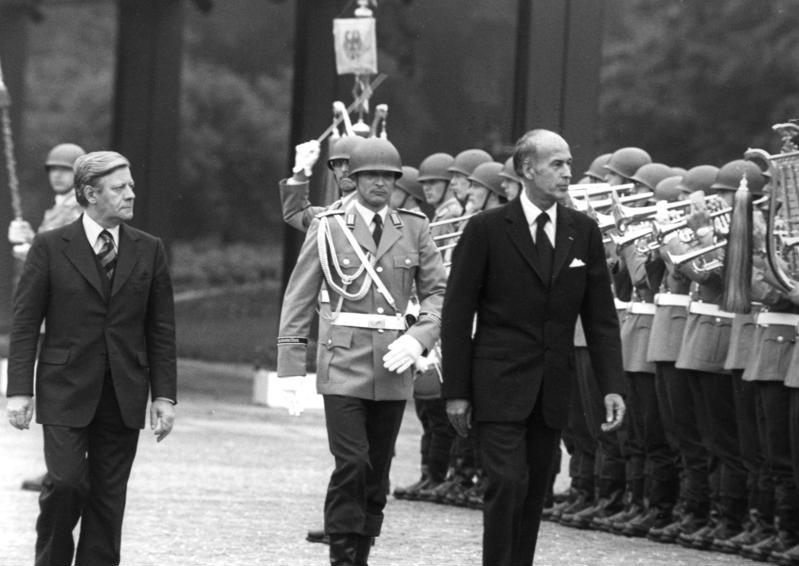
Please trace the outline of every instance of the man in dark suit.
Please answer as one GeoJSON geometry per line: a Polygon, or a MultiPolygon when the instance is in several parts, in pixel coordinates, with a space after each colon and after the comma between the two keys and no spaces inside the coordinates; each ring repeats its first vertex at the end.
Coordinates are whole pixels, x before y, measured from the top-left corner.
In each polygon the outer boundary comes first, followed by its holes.
{"type": "Polygon", "coordinates": [[[33,414],[34,370],[40,326],[44,320],[46,327],[38,358],[35,385],[37,421],[43,425],[47,478],[40,499],[35,562],[37,566],[72,564],[86,566],[119,564],[121,532],[127,483],[137,447],[139,429],[144,427],[149,392],[153,398],[149,419],[158,442],[172,430],[176,393],[176,366],[173,295],[164,248],[159,239],[123,224],[133,218],[134,186],[128,160],[118,153],[105,151],[86,154],[75,162],[75,191],[84,212],[76,222],[38,235],[33,242],[15,296],[8,371],[7,410],[10,423],[18,429],[28,428],[33,414]],[[72,531],[80,519],[81,530],[76,554],[72,531]]]}
{"type": "Polygon", "coordinates": [[[531,130],[516,143],[513,165],[525,184],[519,199],[473,217],[465,228],[454,254],[442,316],[443,392],[452,426],[464,437],[474,420],[482,452],[483,466],[489,482],[484,505],[483,564],[492,566],[532,564],[547,482],[562,429],[568,417],[568,406],[575,379],[573,340],[577,315],[581,316],[594,371],[605,398],[606,415],[605,430],[617,429],[623,419],[624,403],[620,394],[623,374],[619,330],[599,227],[589,216],[564,207],[571,175],[571,153],[565,139],[547,130],[531,130]]]}

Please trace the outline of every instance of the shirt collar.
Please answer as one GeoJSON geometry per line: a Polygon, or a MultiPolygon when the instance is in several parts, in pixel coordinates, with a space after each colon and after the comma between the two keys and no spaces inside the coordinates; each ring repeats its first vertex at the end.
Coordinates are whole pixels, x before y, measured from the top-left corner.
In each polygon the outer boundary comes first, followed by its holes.
{"type": "Polygon", "coordinates": [[[354,203],[357,210],[367,225],[367,226],[371,226],[375,214],[379,214],[384,225],[388,211],[388,207],[384,206],[383,208],[376,212],[369,209],[364,206],[356,199],[354,199],[354,203]]]}
{"type": "Polygon", "coordinates": [[[544,211],[537,207],[529,198],[526,194],[523,186],[519,196],[519,197],[527,223],[530,227],[535,224],[539,215],[546,211],[553,226],[556,226],[557,220],[557,203],[554,203],[551,207],[544,211]]]}
{"type": "Polygon", "coordinates": [[[84,231],[91,246],[95,247],[101,232],[104,230],[108,231],[111,235],[113,239],[115,248],[118,249],[119,237],[119,225],[106,229],[101,226],[85,212],[82,214],[82,222],[84,231]]]}

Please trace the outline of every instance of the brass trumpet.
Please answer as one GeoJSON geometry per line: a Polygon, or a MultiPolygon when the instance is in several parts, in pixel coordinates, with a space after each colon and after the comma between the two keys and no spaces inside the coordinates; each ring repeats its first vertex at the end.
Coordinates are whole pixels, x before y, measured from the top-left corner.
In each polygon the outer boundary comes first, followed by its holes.
{"type": "MultiPolygon", "coordinates": [[[[698,261],[702,256],[706,255],[726,246],[728,240],[724,239],[716,242],[704,248],[692,250],[683,254],[673,254],[669,252],[668,256],[671,262],[677,267],[681,267],[687,264],[698,261]]],[[[719,267],[723,266],[723,262],[717,258],[701,264],[694,264],[693,268],[698,271],[710,271],[719,267]]]]}
{"type": "Polygon", "coordinates": [[[573,198],[585,198],[609,194],[618,191],[628,191],[635,188],[635,184],[631,183],[613,186],[607,183],[587,183],[583,184],[574,184],[569,186],[569,195],[573,198]]]}
{"type": "MultiPolygon", "coordinates": [[[[612,199],[607,199],[591,202],[587,199],[583,198],[575,198],[576,195],[570,195],[574,203],[576,209],[585,212],[589,206],[595,209],[608,208],[614,204],[612,199]]],[[[639,201],[651,199],[654,197],[654,193],[650,192],[636,194],[620,197],[619,200],[622,203],[638,202],[639,201]]]]}

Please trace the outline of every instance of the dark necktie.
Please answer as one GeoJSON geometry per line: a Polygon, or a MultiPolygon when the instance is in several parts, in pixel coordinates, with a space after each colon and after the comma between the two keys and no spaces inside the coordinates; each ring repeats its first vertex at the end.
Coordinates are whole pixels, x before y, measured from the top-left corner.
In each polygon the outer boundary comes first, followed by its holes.
{"type": "Polygon", "coordinates": [[[383,225],[381,216],[379,214],[375,214],[373,218],[374,228],[372,234],[375,244],[379,246],[379,244],[383,229],[383,225]]]}
{"type": "Polygon", "coordinates": [[[541,265],[542,276],[548,288],[550,284],[554,254],[554,250],[548,236],[545,231],[545,226],[550,219],[546,212],[542,212],[537,218],[536,241],[536,247],[539,257],[541,265]]]}
{"type": "Polygon", "coordinates": [[[117,255],[114,246],[113,238],[109,232],[104,229],[100,234],[103,245],[100,251],[97,255],[109,280],[112,279],[116,264],[117,255]]]}

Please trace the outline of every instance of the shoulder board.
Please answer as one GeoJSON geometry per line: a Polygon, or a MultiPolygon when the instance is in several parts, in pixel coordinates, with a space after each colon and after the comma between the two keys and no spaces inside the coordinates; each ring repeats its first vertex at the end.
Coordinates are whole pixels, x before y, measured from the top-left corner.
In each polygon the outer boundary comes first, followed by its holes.
{"type": "Polygon", "coordinates": [[[404,208],[400,208],[396,210],[398,211],[397,212],[408,214],[422,218],[427,218],[427,216],[423,213],[421,211],[405,209],[404,208]]]}
{"type": "Polygon", "coordinates": [[[316,215],[317,218],[328,216],[337,215],[342,215],[346,212],[342,209],[328,209],[321,212],[316,215]]]}
{"type": "Polygon", "coordinates": [[[355,225],[355,214],[351,212],[347,214],[346,218],[346,222],[347,226],[351,229],[353,229],[355,225]]]}

